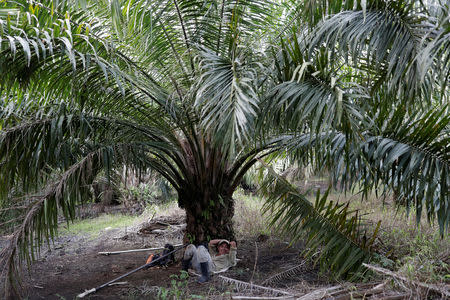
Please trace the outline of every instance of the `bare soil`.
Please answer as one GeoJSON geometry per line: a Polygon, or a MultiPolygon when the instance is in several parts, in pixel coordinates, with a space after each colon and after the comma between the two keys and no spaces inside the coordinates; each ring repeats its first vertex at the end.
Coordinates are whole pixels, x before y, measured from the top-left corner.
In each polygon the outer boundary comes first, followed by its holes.
{"type": "MultiPolygon", "coordinates": [[[[137,252],[112,255],[100,255],[101,251],[113,251],[159,247],[163,247],[165,243],[181,244],[183,233],[183,216],[160,218],[135,228],[106,230],[95,238],[78,235],[59,237],[51,248],[43,250],[39,259],[31,266],[31,270],[25,277],[26,289],[23,291],[26,299],[76,299],[79,294],[102,285],[145,264],[147,258],[150,252],[137,252]]],[[[231,295],[262,296],[282,296],[285,291],[298,296],[329,287],[343,284],[331,281],[329,274],[321,274],[317,268],[303,258],[301,254],[304,249],[302,243],[291,245],[275,237],[261,236],[238,240],[238,264],[226,272],[214,276],[210,282],[201,285],[197,283],[197,277],[193,275],[182,282],[187,285],[175,289],[181,293],[175,297],[173,293],[167,299],[193,299],[192,296],[198,295],[208,299],[231,299],[231,295]],[[264,286],[271,289],[263,290],[254,285],[264,286]]],[[[174,276],[180,276],[180,261],[182,251],[177,251],[177,261],[165,268],[161,267],[140,270],[120,280],[125,284],[108,286],[88,295],[84,299],[158,299],[158,293],[165,290],[174,292],[174,276]]],[[[364,294],[363,299],[383,299],[378,297],[369,297],[364,294]]],[[[371,283],[365,288],[373,288],[377,283],[371,283]]],[[[352,285],[347,289],[355,291],[356,287],[352,285]]],[[[345,287],[340,295],[348,293],[345,287]]],[[[382,292],[383,295],[393,294],[382,292]]],[[[399,296],[395,299],[405,299],[399,296]]],[[[162,250],[151,252],[158,253],[162,250]]],[[[355,299],[362,299],[352,296],[355,299]]]]}
{"type": "MultiPolygon", "coordinates": [[[[156,247],[161,247],[166,243],[181,244],[182,231],[173,232],[167,231],[154,223],[135,232],[113,229],[104,232],[95,238],[78,235],[59,237],[50,249],[44,248],[39,259],[33,264],[30,271],[25,277],[26,288],[25,293],[27,299],[75,299],[78,294],[99,286],[137,268],[145,263],[150,251],[119,254],[106,256],[97,253],[103,251],[114,251],[156,247]]],[[[286,242],[266,236],[258,237],[238,241],[238,265],[226,272],[214,276],[210,283],[201,285],[196,282],[197,278],[192,275],[188,280],[186,289],[190,295],[202,295],[210,299],[217,299],[236,291],[248,294],[247,285],[231,285],[221,276],[277,289],[298,291],[331,284],[324,276],[319,275],[319,271],[306,262],[300,254],[303,249],[301,244],[289,246],[286,242]],[[294,270],[282,278],[270,278],[271,276],[290,269],[294,270]]],[[[176,254],[177,262],[165,268],[152,268],[138,271],[120,280],[126,284],[105,287],[85,297],[85,299],[151,299],[156,297],[160,287],[171,288],[172,275],[180,275],[180,259],[182,251],[176,254]]],[[[172,220],[163,220],[163,223],[177,223],[172,220]]],[[[157,253],[162,251],[152,251],[157,253]]],[[[259,293],[255,291],[249,293],[259,293]]]]}

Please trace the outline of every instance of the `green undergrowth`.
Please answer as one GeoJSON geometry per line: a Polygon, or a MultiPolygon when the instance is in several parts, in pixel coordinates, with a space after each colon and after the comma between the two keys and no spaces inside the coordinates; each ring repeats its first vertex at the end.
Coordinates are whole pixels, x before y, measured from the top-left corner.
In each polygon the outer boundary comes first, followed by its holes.
{"type": "Polygon", "coordinates": [[[65,223],[60,230],[60,235],[76,234],[80,234],[87,235],[94,238],[99,236],[100,233],[106,229],[118,228],[122,228],[130,226],[136,221],[137,217],[133,216],[126,215],[120,214],[104,214],[94,218],[79,220],[77,220],[67,226],[65,223]]]}
{"type": "Polygon", "coordinates": [[[417,222],[415,209],[396,205],[390,196],[382,197],[372,193],[362,200],[361,195],[334,191],[328,196],[328,201],[343,203],[349,202],[349,207],[353,210],[358,211],[358,215],[366,225],[366,229],[370,234],[375,228],[377,223],[381,220],[381,224],[374,247],[375,251],[380,254],[372,263],[391,270],[411,280],[430,283],[450,283],[450,237],[447,231],[443,236],[440,236],[438,223],[433,220],[429,222],[423,212],[419,222],[417,222]]]}

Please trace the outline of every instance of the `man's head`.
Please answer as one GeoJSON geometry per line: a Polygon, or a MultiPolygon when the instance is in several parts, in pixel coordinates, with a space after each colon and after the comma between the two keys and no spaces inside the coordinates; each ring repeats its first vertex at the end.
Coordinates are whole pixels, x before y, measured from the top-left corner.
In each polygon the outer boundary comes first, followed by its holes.
{"type": "Polygon", "coordinates": [[[217,244],[217,251],[219,255],[228,254],[230,251],[230,242],[227,240],[220,240],[217,244]]]}

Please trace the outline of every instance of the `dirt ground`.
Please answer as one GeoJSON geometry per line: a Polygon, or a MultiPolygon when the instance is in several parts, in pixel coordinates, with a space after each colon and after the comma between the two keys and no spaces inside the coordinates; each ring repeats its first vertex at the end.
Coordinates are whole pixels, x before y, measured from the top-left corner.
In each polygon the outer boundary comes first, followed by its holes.
{"type": "MultiPolygon", "coordinates": [[[[177,252],[177,262],[165,268],[152,268],[138,271],[120,280],[123,284],[108,286],[88,295],[83,299],[157,299],[158,293],[171,292],[165,299],[195,299],[197,294],[207,299],[232,299],[231,295],[260,296],[280,297],[288,293],[299,296],[338,284],[329,280],[328,274],[322,274],[302,257],[301,253],[304,249],[301,243],[290,246],[285,242],[276,238],[262,235],[257,237],[238,241],[238,264],[226,272],[214,276],[210,282],[202,285],[198,284],[196,275],[192,275],[186,280],[173,281],[173,276],[180,275],[180,259],[182,251],[177,252]],[[184,285],[173,289],[173,283],[184,285]],[[263,285],[266,289],[258,288],[263,285]]],[[[139,228],[130,228],[126,231],[117,229],[106,230],[95,238],[80,236],[65,236],[58,238],[51,250],[42,250],[41,257],[31,266],[31,272],[24,277],[28,288],[24,291],[27,299],[75,299],[80,293],[100,286],[143,265],[150,253],[158,253],[162,251],[127,253],[107,256],[97,253],[103,251],[115,251],[145,248],[162,247],[165,243],[180,244],[183,236],[182,217],[177,218],[153,220],[151,224],[144,224],[139,228]]],[[[383,299],[378,297],[373,298],[362,296],[366,299],[383,299]]],[[[371,283],[371,288],[379,283],[371,283]]],[[[354,296],[353,299],[363,299],[354,296]]],[[[326,297],[322,299],[336,299],[326,297]]]]}
{"type": "MultiPolygon", "coordinates": [[[[102,233],[96,238],[81,236],[64,236],[57,239],[51,249],[44,248],[39,259],[32,265],[31,270],[25,277],[27,287],[25,294],[27,299],[75,299],[78,294],[99,286],[137,268],[145,263],[149,254],[162,252],[158,251],[137,252],[112,255],[102,255],[97,252],[146,248],[161,247],[166,243],[181,244],[182,229],[175,227],[175,231],[165,230],[156,226],[151,227],[156,231],[148,230],[148,228],[122,230],[111,229],[102,233]]],[[[285,242],[264,236],[260,236],[249,240],[238,240],[238,265],[226,272],[214,276],[210,283],[201,285],[196,282],[197,276],[191,275],[187,280],[185,290],[191,295],[202,295],[210,299],[217,299],[233,293],[250,294],[266,293],[263,291],[249,291],[246,284],[229,284],[227,278],[288,291],[294,289],[297,293],[306,286],[308,290],[315,286],[322,286],[331,284],[300,256],[302,244],[290,246],[285,242]],[[291,269],[290,273],[281,278],[269,278],[273,275],[291,269]]],[[[85,299],[151,299],[156,297],[161,287],[171,289],[172,275],[180,275],[180,258],[183,251],[177,251],[177,262],[165,268],[153,268],[138,271],[120,280],[124,284],[105,287],[85,297],[85,299]]],[[[163,223],[172,223],[183,222],[181,220],[163,221],[163,223]]]]}
{"type": "MultiPolygon", "coordinates": [[[[41,259],[33,265],[31,274],[28,278],[30,283],[29,299],[73,299],[82,292],[99,286],[128,272],[144,264],[149,252],[139,252],[105,256],[97,253],[101,251],[113,251],[135,249],[136,244],[121,240],[114,245],[93,241],[93,245],[83,243],[73,251],[66,252],[64,246],[55,250],[54,254],[41,259]]],[[[238,263],[236,267],[220,275],[247,282],[251,280],[256,284],[278,272],[300,265],[302,261],[297,247],[287,248],[285,243],[269,241],[259,243],[255,241],[238,241],[238,263]],[[258,256],[254,255],[258,250],[258,256]]],[[[171,275],[180,273],[180,265],[179,261],[166,268],[153,268],[139,271],[119,281],[128,281],[125,285],[108,286],[91,295],[86,299],[132,299],[134,295],[145,294],[144,290],[153,287],[170,287],[171,275]]],[[[191,293],[199,295],[220,294],[227,290],[216,275],[211,283],[202,285],[196,283],[196,276],[191,276],[188,281],[188,287],[191,293]],[[215,291],[210,291],[213,285],[215,291]]],[[[308,285],[321,283],[316,271],[310,270],[294,280],[285,280],[281,283],[271,283],[271,286],[284,289],[303,280],[307,281],[308,285]]]]}

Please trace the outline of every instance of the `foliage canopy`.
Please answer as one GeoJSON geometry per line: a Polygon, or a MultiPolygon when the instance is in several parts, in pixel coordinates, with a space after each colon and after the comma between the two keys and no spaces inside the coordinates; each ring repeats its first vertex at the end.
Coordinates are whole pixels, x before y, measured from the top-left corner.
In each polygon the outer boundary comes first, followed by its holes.
{"type": "MultiPolygon", "coordinates": [[[[168,180],[178,193],[179,203],[187,211],[188,235],[195,241],[222,236],[234,236],[231,221],[234,210],[232,194],[247,171],[257,162],[273,153],[287,153],[298,161],[331,171],[335,185],[347,190],[360,186],[364,195],[372,190],[391,191],[409,207],[415,207],[418,221],[424,209],[429,221],[437,219],[442,234],[446,233],[450,218],[449,198],[450,118],[449,112],[450,40],[449,7],[445,1],[278,1],[213,1],[179,0],[44,1],[2,0],[0,6],[0,204],[22,222],[15,230],[10,246],[2,252],[3,275],[12,275],[19,261],[33,259],[34,249],[56,234],[59,211],[69,220],[73,219],[76,205],[88,199],[89,185],[100,172],[110,173],[124,166],[140,172],[155,170],[168,180]]],[[[274,176],[267,190],[270,195],[267,207],[279,229],[299,239],[301,227],[308,230],[313,247],[325,244],[323,262],[332,264],[339,274],[352,275],[362,262],[370,258],[371,243],[361,244],[357,238],[359,223],[342,206],[327,206],[320,196],[314,206],[280,177],[274,176]],[[333,226],[338,235],[323,232],[333,226]]]]}

